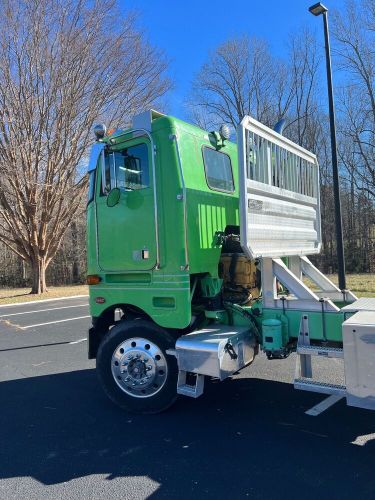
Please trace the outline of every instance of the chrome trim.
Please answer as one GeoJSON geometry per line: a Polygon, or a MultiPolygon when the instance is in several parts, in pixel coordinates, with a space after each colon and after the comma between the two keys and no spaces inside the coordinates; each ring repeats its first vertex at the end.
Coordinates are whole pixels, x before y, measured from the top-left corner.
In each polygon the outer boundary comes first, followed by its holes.
{"type": "Polygon", "coordinates": [[[184,247],[185,255],[185,264],[184,269],[187,270],[189,269],[188,245],[187,228],[187,213],[186,194],[187,192],[184,177],[179,147],[177,138],[177,134],[170,135],[170,139],[174,141],[176,145],[176,149],[181,181],[182,188],[184,220],[184,239],[185,249],[184,247]]]}
{"type": "Polygon", "coordinates": [[[95,241],[96,253],[96,257],[97,265],[99,260],[99,255],[98,250],[99,252],[98,243],[98,234],[97,215],[97,204],[95,199],[94,213],[95,231],[95,241]]]}
{"type": "Polygon", "coordinates": [[[233,326],[221,324],[214,324],[179,337],[176,342],[175,347],[179,371],[191,372],[198,374],[216,377],[223,380],[252,362],[255,356],[255,348],[257,344],[255,336],[251,330],[250,325],[238,326],[233,326]]]}
{"type": "Polygon", "coordinates": [[[105,173],[105,150],[103,149],[101,153],[101,187],[100,194],[103,193],[105,193],[106,184],[105,173]]]}
{"type": "Polygon", "coordinates": [[[117,346],[112,356],[111,363],[111,370],[113,378],[116,383],[121,390],[130,396],[136,398],[146,398],[155,396],[164,386],[167,380],[168,374],[168,366],[165,355],[160,347],[147,338],[135,337],[126,340],[117,346]]]}
{"type": "Polygon", "coordinates": [[[110,188],[111,190],[117,187],[116,171],[116,167],[115,154],[116,153],[112,152],[109,159],[110,163],[109,167],[110,169],[110,188]]]}
{"type": "Polygon", "coordinates": [[[99,196],[101,195],[103,188],[105,184],[105,148],[104,146],[100,154],[101,158],[100,166],[101,170],[101,181],[96,183],[95,187],[94,204],[95,202],[94,209],[95,231],[96,260],[99,267],[99,242],[98,227],[97,220],[98,222],[97,213],[97,209],[98,207],[96,198],[98,193],[99,188],[99,196]]]}

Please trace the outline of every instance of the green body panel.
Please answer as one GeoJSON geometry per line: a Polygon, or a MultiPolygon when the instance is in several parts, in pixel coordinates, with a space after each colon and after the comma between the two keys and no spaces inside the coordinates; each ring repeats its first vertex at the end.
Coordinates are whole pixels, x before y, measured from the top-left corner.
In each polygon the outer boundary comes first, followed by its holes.
{"type": "Polygon", "coordinates": [[[213,277],[218,277],[218,263],[221,251],[216,235],[217,231],[224,231],[227,225],[239,225],[239,209],[238,196],[239,198],[237,151],[236,145],[228,142],[221,150],[230,156],[232,165],[235,189],[233,193],[226,193],[210,189],[206,180],[202,151],[203,146],[213,147],[213,140],[207,132],[175,119],[174,125],[177,134],[187,193],[186,198],[187,206],[188,249],[190,273],[208,273],[213,277]]]}
{"type": "MultiPolygon", "coordinates": [[[[97,192],[96,203],[98,248],[99,260],[99,266],[102,271],[111,272],[150,270],[155,266],[156,258],[155,225],[153,213],[154,195],[152,187],[152,177],[150,172],[150,184],[148,188],[127,192],[121,191],[119,203],[112,207],[107,207],[107,196],[101,196],[97,192]],[[149,253],[149,259],[141,260],[141,253],[146,248],[149,253]]],[[[128,146],[135,145],[140,142],[140,138],[127,141],[128,146]]],[[[149,159],[152,153],[149,142],[142,137],[141,141],[147,143],[149,159]]]]}
{"type": "MultiPolygon", "coordinates": [[[[286,327],[287,329],[287,341],[298,337],[301,319],[303,315],[308,317],[309,331],[310,340],[324,340],[323,331],[323,320],[322,313],[318,311],[313,311],[305,312],[301,311],[285,310],[284,315],[276,312],[274,309],[262,309],[262,315],[259,317],[260,321],[273,318],[282,320],[283,315],[287,321],[286,327]]],[[[347,319],[348,315],[340,311],[338,312],[325,312],[324,317],[327,340],[333,342],[342,342],[342,323],[347,319]]]]}
{"type": "Polygon", "coordinates": [[[283,324],[280,319],[270,318],[262,321],[262,329],[261,327],[262,335],[262,345],[263,349],[268,350],[278,350],[282,349],[285,345],[282,328],[283,324]]]}
{"type": "Polygon", "coordinates": [[[173,328],[183,327],[190,322],[190,308],[186,307],[190,304],[190,282],[188,274],[172,277],[173,276],[166,277],[161,274],[151,273],[150,277],[152,280],[149,284],[131,283],[133,282],[109,283],[90,287],[90,298],[91,314],[98,317],[104,310],[113,305],[120,305],[125,304],[135,306],[147,313],[155,322],[163,326],[173,328]],[[95,298],[104,297],[106,301],[105,304],[96,304],[95,298]]]}
{"type": "Polygon", "coordinates": [[[95,197],[87,209],[88,275],[100,275],[101,284],[90,286],[90,308],[92,317],[98,317],[106,310],[122,304],[135,306],[141,309],[162,327],[184,328],[191,322],[190,274],[206,273],[213,278],[218,278],[218,265],[221,249],[216,233],[224,231],[227,225],[239,225],[238,200],[238,171],[236,146],[228,141],[222,149],[231,157],[235,191],[231,193],[213,191],[207,185],[202,153],[202,146],[215,147],[214,137],[203,130],[171,117],[159,117],[152,122],[152,139],[155,147],[156,195],[153,190],[151,162],[152,146],[146,137],[132,138],[131,134],[114,136],[104,140],[114,150],[145,142],[149,146],[150,184],[148,188],[132,192],[122,192],[119,203],[113,207],[107,207],[106,196],[102,196],[100,187],[103,164],[99,160],[96,172],[95,197]],[[186,191],[186,206],[188,266],[186,269],[184,216],[183,183],[181,178],[177,148],[173,136],[177,138],[186,191]],[[160,268],[155,270],[156,254],[156,242],[153,204],[155,195],[157,200],[160,256],[160,268]],[[150,252],[147,260],[140,259],[140,254],[145,248],[150,252]]]}

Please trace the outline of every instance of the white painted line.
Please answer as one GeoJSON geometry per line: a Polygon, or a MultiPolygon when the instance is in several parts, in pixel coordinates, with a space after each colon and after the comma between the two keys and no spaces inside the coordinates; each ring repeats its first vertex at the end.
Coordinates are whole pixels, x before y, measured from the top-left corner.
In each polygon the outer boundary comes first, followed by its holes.
{"type": "Polygon", "coordinates": [[[21,302],[17,303],[7,304],[1,305],[1,302],[0,305],[0,309],[7,307],[11,307],[30,304],[41,303],[63,300],[67,300],[85,297],[89,297],[88,293],[87,295],[80,295],[64,297],[60,297],[47,299],[38,300],[21,302]]]}
{"type": "Polygon", "coordinates": [[[83,338],[75,341],[69,342],[70,345],[75,344],[77,344],[83,342],[87,340],[87,338],[83,338]]]}
{"type": "Polygon", "coordinates": [[[329,408],[345,396],[332,394],[328,397],[324,399],[324,400],[305,412],[305,414],[312,416],[317,416],[329,408]]]}
{"type": "Polygon", "coordinates": [[[71,318],[43,323],[31,325],[20,327],[23,330],[31,328],[36,327],[60,323],[77,320],[82,319],[89,318],[92,316],[80,316],[82,317],[71,318]]]}
{"type": "Polygon", "coordinates": [[[76,305],[53,308],[52,308],[37,310],[21,312],[8,314],[4,314],[0,315],[0,318],[27,314],[37,313],[57,310],[74,308],[81,307],[88,307],[88,304],[83,304],[81,305],[76,305]]]}

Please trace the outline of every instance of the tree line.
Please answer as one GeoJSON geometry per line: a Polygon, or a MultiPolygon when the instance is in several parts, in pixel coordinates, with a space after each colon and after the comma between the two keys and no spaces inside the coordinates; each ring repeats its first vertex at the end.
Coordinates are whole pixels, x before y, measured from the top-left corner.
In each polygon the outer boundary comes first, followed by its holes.
{"type": "MultiPolygon", "coordinates": [[[[80,168],[92,139],[92,127],[97,120],[105,120],[111,127],[128,121],[137,110],[149,107],[171,87],[165,73],[167,64],[163,54],[148,43],[132,15],[122,16],[114,0],[86,1],[80,0],[3,0],[0,26],[0,242],[21,259],[30,271],[32,293],[40,293],[46,291],[46,270],[58,251],[77,214],[81,212],[88,181],[80,168]]],[[[79,239],[85,240],[81,232],[79,239]]]]}
{"type": "MultiPolygon", "coordinates": [[[[46,290],[46,277],[50,284],[83,282],[85,273],[85,232],[84,213],[87,182],[83,169],[95,122],[104,121],[111,127],[127,127],[134,113],[152,107],[164,109],[163,98],[171,89],[166,55],[148,42],[134,15],[121,13],[115,0],[89,1],[83,0],[3,0],[0,38],[0,286],[30,285],[35,294],[46,290]]],[[[331,162],[323,57],[322,38],[304,27],[288,37],[286,57],[275,57],[266,41],[246,36],[226,40],[208,55],[205,63],[193,78],[191,92],[187,99],[187,112],[190,120],[207,130],[215,130],[222,122],[236,127],[246,113],[272,127],[281,119],[285,119],[284,135],[317,154],[320,164],[323,252],[316,258],[323,272],[335,272],[337,268],[331,162]]],[[[342,10],[331,15],[337,114],[344,238],[347,271],[352,272],[375,272],[375,4],[370,0],[353,0],[346,3],[342,10]]]]}
{"type": "MultiPolygon", "coordinates": [[[[284,135],[317,155],[320,166],[323,252],[316,259],[324,272],[337,272],[337,264],[334,216],[334,207],[329,122],[325,76],[322,70],[323,45],[321,32],[318,40],[316,34],[305,28],[289,36],[286,58],[275,57],[266,41],[246,36],[227,40],[208,56],[207,60],[195,77],[188,103],[192,120],[209,130],[215,129],[223,122],[230,123],[234,129],[245,114],[249,114],[272,128],[281,118],[285,120],[284,135]]],[[[375,272],[375,49],[375,3],[370,0],[353,0],[345,3],[341,12],[333,12],[331,30],[333,37],[333,62],[336,85],[336,110],[338,125],[338,150],[340,162],[340,178],[346,267],[349,272],[375,272]]]]}

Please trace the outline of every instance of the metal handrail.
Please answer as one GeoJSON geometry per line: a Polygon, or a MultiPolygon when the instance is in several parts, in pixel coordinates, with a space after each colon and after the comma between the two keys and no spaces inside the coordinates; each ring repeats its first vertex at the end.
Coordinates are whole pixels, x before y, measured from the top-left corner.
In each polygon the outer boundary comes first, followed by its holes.
{"type": "Polygon", "coordinates": [[[187,216],[186,193],[186,187],[185,183],[184,176],[179,148],[177,134],[170,135],[170,139],[174,141],[176,145],[176,149],[179,168],[181,182],[182,188],[182,194],[184,222],[184,237],[185,249],[184,247],[185,255],[185,264],[184,269],[187,270],[189,269],[188,245],[187,226],[187,216]]]}
{"type": "Polygon", "coordinates": [[[284,256],[318,254],[321,247],[319,168],[315,155],[247,115],[238,126],[238,141],[240,188],[240,223],[241,245],[247,255],[252,258],[265,257],[278,258],[284,256]]]}
{"type": "Polygon", "coordinates": [[[265,184],[310,197],[317,198],[319,189],[318,180],[318,166],[315,155],[272,130],[250,117],[247,117],[245,122],[246,160],[247,179],[265,184]]]}

